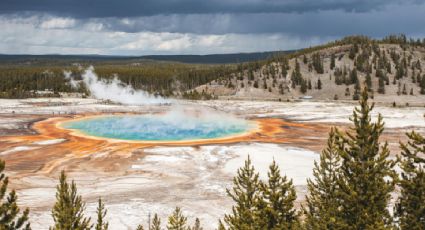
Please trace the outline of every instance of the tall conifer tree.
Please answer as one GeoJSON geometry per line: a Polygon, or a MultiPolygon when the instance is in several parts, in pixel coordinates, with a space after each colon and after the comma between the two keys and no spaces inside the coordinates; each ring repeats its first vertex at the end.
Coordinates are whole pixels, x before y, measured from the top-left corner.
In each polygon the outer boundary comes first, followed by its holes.
{"type": "Polygon", "coordinates": [[[60,182],[57,186],[56,198],[56,202],[53,207],[52,214],[54,222],[54,226],[50,230],[87,230],[93,228],[90,224],[90,218],[86,218],[83,213],[85,208],[85,205],[81,197],[77,193],[77,189],[76,185],[74,181],[69,185],[64,171],[62,171],[60,177],[60,182]]]}
{"type": "Polygon", "coordinates": [[[237,171],[237,176],[233,180],[234,187],[230,190],[227,190],[228,195],[231,197],[236,204],[232,208],[232,214],[225,214],[224,220],[231,230],[248,229],[256,229],[257,225],[256,218],[258,211],[258,203],[261,195],[259,187],[259,177],[251,163],[250,157],[245,161],[244,166],[237,171]]]}
{"type": "Polygon", "coordinates": [[[176,208],[171,216],[169,216],[168,221],[167,229],[170,230],[187,230],[188,227],[186,226],[187,224],[187,217],[184,216],[180,208],[178,207],[176,207],[176,208]]]}
{"type": "Polygon", "coordinates": [[[307,179],[307,185],[309,193],[306,198],[306,207],[304,208],[305,216],[305,229],[312,230],[343,229],[347,227],[341,217],[340,211],[341,203],[340,205],[339,193],[338,178],[340,174],[341,159],[338,151],[344,150],[344,145],[336,129],[332,128],[329,135],[326,149],[323,150],[320,155],[320,162],[314,162],[313,179],[307,179]]]}
{"type": "Polygon", "coordinates": [[[344,142],[344,151],[339,151],[342,159],[341,166],[341,174],[338,183],[341,193],[342,217],[350,229],[382,229],[389,228],[393,221],[387,208],[394,188],[395,171],[393,169],[395,162],[388,158],[389,152],[387,143],[381,145],[380,141],[380,137],[384,129],[384,124],[380,114],[376,122],[372,122],[370,113],[374,106],[368,104],[368,96],[366,87],[362,92],[359,108],[355,108],[352,119],[354,127],[343,136],[344,142]]]}
{"type": "Polygon", "coordinates": [[[262,198],[259,202],[260,207],[257,219],[261,229],[293,229],[299,226],[298,218],[298,214],[294,207],[294,203],[296,199],[296,192],[291,180],[288,180],[286,176],[280,176],[280,170],[275,161],[269,166],[268,178],[268,182],[261,182],[262,198]]]}
{"type": "Polygon", "coordinates": [[[410,140],[405,144],[401,144],[402,151],[400,161],[400,167],[402,170],[400,185],[401,189],[401,193],[395,208],[395,214],[398,219],[399,228],[403,230],[412,229],[425,229],[425,138],[414,132],[407,134],[410,140]]]}
{"type": "Polygon", "coordinates": [[[107,212],[101,198],[99,198],[98,201],[98,205],[96,215],[97,213],[97,222],[95,228],[95,230],[108,230],[109,223],[108,225],[108,223],[105,219],[107,212]]]}
{"type": "Polygon", "coordinates": [[[155,212],[152,224],[151,230],[161,230],[161,221],[157,214],[155,212]]]}

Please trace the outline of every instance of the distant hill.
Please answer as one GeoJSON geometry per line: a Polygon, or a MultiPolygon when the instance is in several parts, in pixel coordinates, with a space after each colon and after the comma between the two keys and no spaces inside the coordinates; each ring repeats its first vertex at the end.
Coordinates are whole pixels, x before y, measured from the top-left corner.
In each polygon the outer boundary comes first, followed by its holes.
{"type": "Polygon", "coordinates": [[[160,61],[166,61],[186,63],[197,64],[225,64],[236,63],[249,62],[267,59],[277,55],[290,53],[295,51],[271,51],[269,52],[241,53],[225,54],[194,55],[155,55],[133,56],[119,56],[97,55],[61,55],[57,54],[39,55],[18,55],[0,54],[0,62],[21,62],[39,60],[46,61],[50,60],[61,61],[115,61],[138,60],[142,59],[160,61]]]}
{"type": "Polygon", "coordinates": [[[230,74],[196,87],[195,91],[189,91],[190,96],[195,98],[199,95],[210,95],[224,99],[239,99],[291,100],[300,98],[318,100],[358,100],[361,88],[367,86],[375,100],[390,103],[411,104],[423,106],[425,102],[425,40],[410,40],[402,36],[390,36],[380,40],[375,40],[362,36],[353,36],[319,46],[309,48],[261,62],[249,63],[239,65],[236,72],[230,74]]]}

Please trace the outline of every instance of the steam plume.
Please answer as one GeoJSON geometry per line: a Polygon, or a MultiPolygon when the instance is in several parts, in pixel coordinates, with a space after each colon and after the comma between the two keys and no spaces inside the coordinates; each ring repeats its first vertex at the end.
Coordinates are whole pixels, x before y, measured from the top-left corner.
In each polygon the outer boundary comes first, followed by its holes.
{"type": "MultiPolygon", "coordinates": [[[[87,88],[94,98],[101,99],[110,100],[114,102],[130,105],[135,105],[158,104],[167,103],[168,101],[161,97],[152,95],[142,90],[134,90],[131,86],[126,84],[121,81],[116,77],[110,81],[98,78],[94,71],[94,67],[90,66],[89,68],[85,70],[82,76],[83,81],[87,88]]],[[[70,77],[69,73],[65,72],[65,77],[70,77]]],[[[71,85],[76,85],[72,79],[71,81],[71,85]]]]}

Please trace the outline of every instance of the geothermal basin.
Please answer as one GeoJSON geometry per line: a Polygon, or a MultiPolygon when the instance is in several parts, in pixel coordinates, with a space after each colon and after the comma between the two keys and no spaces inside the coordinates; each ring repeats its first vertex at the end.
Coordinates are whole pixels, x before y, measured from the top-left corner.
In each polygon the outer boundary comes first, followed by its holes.
{"type": "MultiPolygon", "coordinates": [[[[235,101],[203,101],[189,102],[181,106],[128,106],[104,103],[93,99],[50,99],[0,100],[0,154],[7,164],[6,172],[10,179],[10,187],[16,189],[21,207],[29,207],[33,229],[44,229],[52,224],[51,209],[53,205],[60,171],[65,170],[70,178],[77,183],[79,193],[87,204],[86,213],[94,219],[98,198],[102,196],[108,209],[108,218],[111,228],[119,230],[133,229],[140,223],[147,223],[150,214],[158,213],[164,222],[176,206],[180,206],[192,225],[195,217],[199,217],[206,230],[216,228],[218,218],[231,211],[232,200],[226,195],[226,189],[231,189],[233,177],[249,155],[262,179],[266,178],[269,164],[274,160],[278,163],[283,174],[292,179],[297,191],[297,206],[303,202],[307,189],[305,180],[311,176],[313,166],[325,144],[330,127],[336,125],[342,130],[347,129],[348,118],[353,111],[353,104],[315,102],[290,103],[235,101]]],[[[375,111],[383,114],[386,127],[382,141],[388,141],[393,158],[398,152],[399,140],[406,141],[404,133],[412,129],[425,134],[424,108],[394,108],[378,106],[375,111]]]]}
{"type": "Polygon", "coordinates": [[[80,134],[97,138],[114,139],[128,141],[153,142],[165,142],[214,139],[228,138],[242,135],[257,128],[256,122],[228,116],[216,119],[209,116],[186,113],[168,113],[164,114],[123,115],[96,116],[73,120],[63,122],[59,124],[60,127],[73,130],[76,135],[80,134]]]}

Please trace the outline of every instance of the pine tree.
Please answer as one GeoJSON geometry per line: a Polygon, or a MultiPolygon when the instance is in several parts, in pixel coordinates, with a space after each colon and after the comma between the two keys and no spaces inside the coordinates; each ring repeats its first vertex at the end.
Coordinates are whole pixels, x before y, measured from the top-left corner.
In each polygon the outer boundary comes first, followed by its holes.
{"type": "Polygon", "coordinates": [[[401,193],[395,208],[395,215],[398,219],[399,228],[403,230],[408,229],[425,229],[425,138],[414,132],[407,134],[409,141],[405,144],[401,144],[402,153],[401,154],[401,159],[399,156],[400,166],[402,170],[400,183],[401,193]]]}
{"type": "Polygon", "coordinates": [[[137,230],[144,230],[143,226],[142,225],[138,225],[136,229],[137,230]]]}
{"type": "Polygon", "coordinates": [[[303,94],[307,92],[307,84],[306,80],[302,79],[301,81],[300,90],[302,94],[303,92],[303,94]]]}
{"type": "Polygon", "coordinates": [[[425,75],[423,76],[422,77],[420,83],[420,94],[425,94],[425,75]]]}
{"type": "Polygon", "coordinates": [[[216,230],[226,230],[226,229],[224,225],[221,220],[219,220],[218,229],[216,230]]]}
{"type": "Polygon", "coordinates": [[[331,55],[330,69],[333,70],[335,67],[335,55],[333,52],[331,55]]]}
{"type": "Polygon", "coordinates": [[[382,229],[387,228],[391,225],[392,221],[389,211],[387,209],[390,199],[390,193],[394,191],[395,184],[394,180],[395,172],[393,168],[395,163],[388,158],[389,152],[387,143],[380,145],[379,139],[383,131],[384,124],[381,115],[379,115],[376,123],[371,122],[371,118],[370,113],[374,105],[368,106],[368,98],[367,89],[363,89],[360,102],[360,108],[355,108],[351,119],[355,126],[342,137],[345,145],[344,150],[339,152],[342,159],[341,168],[341,174],[338,183],[340,187],[342,217],[347,225],[352,229],[382,229]]]}
{"type": "Polygon", "coordinates": [[[328,138],[326,149],[323,150],[320,156],[320,163],[314,162],[313,179],[307,179],[307,185],[309,193],[306,197],[306,208],[304,208],[305,216],[305,229],[310,230],[346,229],[348,227],[344,222],[341,214],[339,210],[341,206],[339,196],[339,191],[338,178],[340,174],[341,159],[339,151],[344,150],[344,145],[336,129],[332,128],[328,138]]]}
{"type": "Polygon", "coordinates": [[[365,79],[365,83],[369,91],[372,91],[372,81],[370,73],[368,72],[365,79]]]}
{"type": "Polygon", "coordinates": [[[0,230],[15,230],[22,229],[29,230],[31,229],[30,224],[28,221],[29,209],[25,209],[21,216],[18,217],[20,210],[17,204],[17,196],[14,190],[13,190],[6,196],[7,189],[9,180],[8,179],[3,172],[5,168],[5,162],[2,160],[0,160],[0,184],[1,182],[0,189],[0,230]]]}
{"type": "Polygon", "coordinates": [[[154,216],[151,229],[149,230],[161,230],[161,221],[157,214],[155,212],[154,216]]]}
{"type": "Polygon", "coordinates": [[[355,84],[359,82],[358,77],[357,71],[358,70],[354,69],[350,72],[350,80],[351,84],[355,84]]]}
{"type": "Polygon", "coordinates": [[[258,221],[260,226],[259,229],[294,229],[299,225],[297,212],[294,207],[294,203],[296,199],[296,192],[291,180],[288,180],[286,176],[280,176],[280,170],[275,161],[269,166],[268,181],[265,183],[261,182],[262,198],[259,202],[259,206],[258,221]]]}
{"type": "Polygon", "coordinates": [[[202,229],[201,224],[199,218],[197,218],[196,217],[195,222],[194,226],[189,230],[203,230],[203,227],[202,229]]]}
{"type": "Polygon", "coordinates": [[[385,86],[384,79],[381,77],[380,76],[378,83],[378,93],[383,94],[385,94],[385,86]]]}
{"type": "Polygon", "coordinates": [[[56,202],[53,207],[52,214],[54,222],[54,226],[50,228],[53,230],[82,230],[91,229],[90,218],[85,218],[83,214],[84,208],[85,210],[85,205],[82,200],[81,196],[78,195],[76,185],[74,181],[69,185],[64,171],[62,171],[59,179],[60,183],[57,186],[56,198],[56,202]]]}
{"type": "Polygon", "coordinates": [[[232,190],[227,189],[227,193],[232,199],[236,204],[232,208],[232,214],[225,214],[224,220],[231,230],[248,229],[255,229],[257,224],[256,217],[258,213],[258,209],[257,207],[261,196],[259,188],[259,177],[251,163],[249,155],[248,158],[245,162],[243,167],[239,168],[237,172],[237,176],[233,178],[233,186],[232,190]]]}
{"type": "Polygon", "coordinates": [[[109,223],[106,221],[105,220],[105,216],[106,218],[107,211],[105,208],[105,207],[104,203],[103,203],[101,198],[98,199],[97,215],[97,222],[95,228],[95,230],[108,230],[109,223]]]}
{"type": "Polygon", "coordinates": [[[170,230],[187,230],[187,217],[184,216],[180,208],[178,207],[176,207],[176,208],[171,216],[169,216],[168,221],[167,229],[170,230]]]}
{"type": "Polygon", "coordinates": [[[320,79],[320,77],[317,82],[317,87],[319,90],[322,89],[322,83],[320,79]]]}

